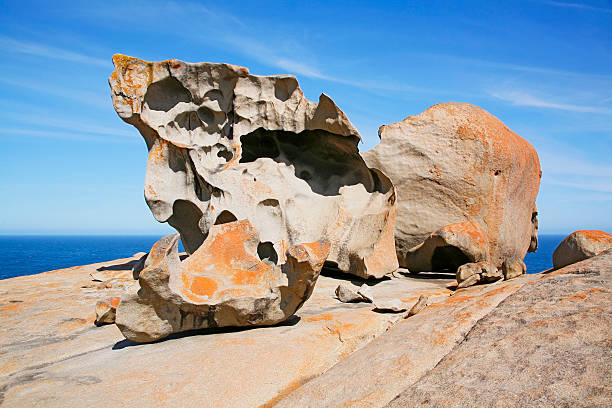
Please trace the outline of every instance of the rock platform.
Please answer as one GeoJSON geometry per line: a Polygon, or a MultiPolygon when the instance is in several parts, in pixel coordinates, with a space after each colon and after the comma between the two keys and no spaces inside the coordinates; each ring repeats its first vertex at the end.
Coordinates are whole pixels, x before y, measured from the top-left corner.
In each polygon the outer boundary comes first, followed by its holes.
{"type": "Polygon", "coordinates": [[[96,301],[138,289],[130,271],[137,257],[65,269],[0,281],[0,406],[5,407],[96,407],[119,406],[142,407],[336,407],[429,406],[509,406],[531,401],[546,406],[573,401],[572,406],[610,406],[610,371],[612,250],[601,255],[550,273],[523,275],[516,279],[457,290],[454,275],[426,273],[369,281],[342,274],[323,272],[312,295],[296,316],[280,326],[245,329],[216,329],[176,334],[156,343],[138,344],[124,339],[115,325],[94,326],[96,301]],[[371,303],[343,303],[334,297],[335,288],[342,282],[356,289],[367,282],[375,299],[400,299],[409,308],[424,294],[428,296],[430,305],[416,315],[403,320],[403,313],[378,313],[371,303]]]}

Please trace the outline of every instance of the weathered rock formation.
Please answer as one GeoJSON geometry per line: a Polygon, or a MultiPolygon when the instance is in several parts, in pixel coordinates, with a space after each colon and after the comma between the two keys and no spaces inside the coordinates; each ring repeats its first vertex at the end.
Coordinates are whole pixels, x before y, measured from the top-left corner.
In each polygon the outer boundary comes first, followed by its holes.
{"type": "Polygon", "coordinates": [[[395,231],[396,247],[400,265],[414,272],[428,270],[430,266],[441,269],[456,269],[456,259],[463,250],[436,238],[437,243],[424,243],[433,232],[451,224],[462,224],[469,222],[478,225],[482,231],[475,228],[474,246],[480,247],[480,240],[485,238],[485,258],[476,258],[464,253],[464,262],[490,261],[499,267],[505,259],[513,257],[522,259],[527,252],[537,250],[537,213],[535,201],[538,192],[541,172],[537,154],[533,146],[510,130],[496,118],[478,107],[462,103],[445,103],[433,106],[421,114],[409,117],[398,123],[382,126],[379,131],[381,142],[377,147],[362,154],[368,166],[380,170],[391,179],[398,192],[398,214],[395,231]],[[445,256],[443,252],[453,252],[454,256],[445,256]],[[445,265],[445,259],[451,260],[450,265],[445,265]]]}
{"type": "Polygon", "coordinates": [[[556,269],[590,258],[608,249],[612,248],[612,234],[597,230],[583,230],[576,231],[569,235],[558,245],[553,254],[553,267],[556,269]]]}
{"type": "Polygon", "coordinates": [[[393,227],[396,209],[394,188],[388,178],[379,171],[368,168],[358,152],[359,134],[344,114],[324,93],[316,104],[305,99],[295,77],[286,75],[272,76],[251,76],[246,68],[225,64],[201,63],[193,64],[175,60],[148,62],[116,54],[112,60],[116,67],[109,80],[114,106],[120,117],[137,128],[145,139],[149,152],[145,185],[145,199],[156,219],[177,228],[187,253],[194,253],[204,241],[213,225],[247,218],[258,231],[262,241],[270,243],[269,251],[277,254],[277,264],[284,264],[286,248],[297,244],[326,240],[332,245],[327,261],[335,263],[340,270],[364,277],[381,277],[397,268],[393,242],[393,227]]]}
{"type": "Polygon", "coordinates": [[[270,259],[270,242],[261,242],[257,232],[247,219],[212,227],[206,239],[192,255],[182,262],[177,254],[178,234],[162,238],[156,246],[157,250],[149,254],[150,265],[140,273],[139,280],[141,288],[137,295],[122,297],[116,312],[116,324],[127,339],[139,342],[150,342],[167,336],[172,333],[196,329],[230,326],[248,326],[276,324],[285,320],[296,312],[309,297],[329,251],[329,244],[321,241],[288,247],[284,255],[282,264],[277,265],[275,259],[270,259]]]}

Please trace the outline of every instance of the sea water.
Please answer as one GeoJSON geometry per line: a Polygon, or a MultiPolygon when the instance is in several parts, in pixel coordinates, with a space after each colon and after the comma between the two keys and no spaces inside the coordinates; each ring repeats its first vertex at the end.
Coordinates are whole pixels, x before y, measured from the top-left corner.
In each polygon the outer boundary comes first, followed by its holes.
{"type": "MultiPolygon", "coordinates": [[[[161,236],[52,236],[48,235],[42,236],[24,235],[12,236],[2,235],[0,239],[0,279],[34,274],[46,271],[113,260],[132,256],[135,252],[147,252],[161,236]]],[[[538,252],[526,254],[525,261],[527,268],[527,273],[536,273],[552,267],[552,254],[554,250],[564,237],[564,235],[540,235],[538,252]]]]}

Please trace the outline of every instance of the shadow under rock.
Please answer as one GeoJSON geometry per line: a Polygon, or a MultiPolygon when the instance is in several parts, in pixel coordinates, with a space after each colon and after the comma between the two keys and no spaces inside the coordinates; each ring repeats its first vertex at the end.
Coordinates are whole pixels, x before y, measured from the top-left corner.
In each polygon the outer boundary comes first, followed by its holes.
{"type": "Polygon", "coordinates": [[[290,326],[296,325],[301,319],[299,316],[293,315],[286,320],[275,325],[259,326],[236,327],[209,328],[203,329],[191,330],[172,334],[166,337],[150,343],[140,343],[125,339],[118,342],[113,345],[112,350],[117,350],[140,345],[160,343],[176,339],[193,336],[206,335],[230,333],[248,331],[256,329],[260,330],[268,328],[272,328],[290,326]]]}
{"type": "Polygon", "coordinates": [[[416,279],[456,279],[456,274],[449,272],[421,272],[417,273],[401,273],[409,278],[416,279]]]}
{"type": "Polygon", "coordinates": [[[357,286],[360,286],[366,283],[370,286],[375,285],[380,282],[392,279],[388,276],[384,276],[379,279],[371,278],[367,279],[355,276],[348,273],[342,271],[333,265],[326,263],[321,271],[321,275],[327,277],[343,281],[347,281],[357,286]]]}
{"type": "Polygon", "coordinates": [[[97,268],[97,271],[104,271],[108,270],[112,271],[131,270],[134,266],[139,260],[134,260],[121,264],[108,266],[104,266],[97,268]]]}

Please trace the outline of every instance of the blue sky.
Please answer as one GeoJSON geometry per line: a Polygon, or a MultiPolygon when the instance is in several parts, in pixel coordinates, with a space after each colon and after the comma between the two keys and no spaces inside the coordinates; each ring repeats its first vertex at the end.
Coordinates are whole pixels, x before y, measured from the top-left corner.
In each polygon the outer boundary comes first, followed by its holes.
{"type": "Polygon", "coordinates": [[[538,201],[541,233],[568,233],[577,229],[612,229],[612,1],[575,2],[535,0],[496,2],[487,1],[347,2],[165,2],[152,0],[139,2],[0,1],[0,52],[4,59],[0,69],[0,233],[37,233],[164,234],[172,229],[155,221],[142,198],[147,148],[136,130],[119,119],[112,107],[107,79],[112,70],[111,55],[121,53],[149,60],[176,58],[188,61],[225,62],[245,66],[254,74],[295,73],[306,96],[313,101],[324,91],[344,110],[363,136],[362,151],[377,145],[377,127],[417,114],[438,102],[469,102],[488,110],[537,148],[544,172],[538,201]]]}

